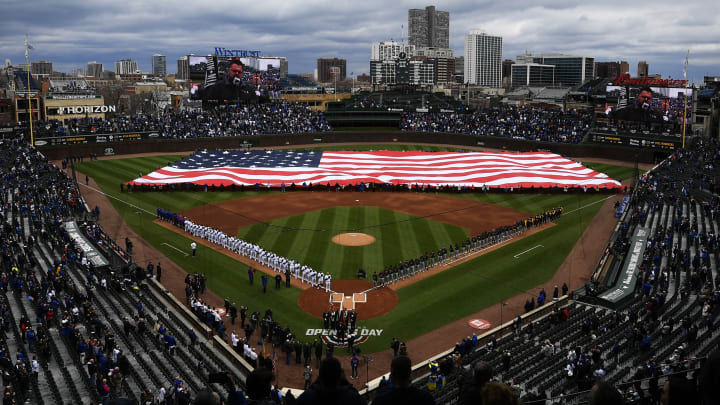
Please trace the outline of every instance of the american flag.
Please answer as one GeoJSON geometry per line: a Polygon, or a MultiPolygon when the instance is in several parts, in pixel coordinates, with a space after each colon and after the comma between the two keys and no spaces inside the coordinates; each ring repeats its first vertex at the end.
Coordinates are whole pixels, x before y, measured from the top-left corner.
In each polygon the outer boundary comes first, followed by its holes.
{"type": "Polygon", "coordinates": [[[240,150],[228,151],[200,151],[184,159],[127,183],[131,185],[161,185],[191,183],[210,186],[255,185],[278,187],[282,185],[289,186],[293,183],[298,186],[304,183],[342,185],[363,183],[471,186],[477,187],[486,186],[492,188],[517,187],[586,186],[611,189],[621,187],[620,183],[579,163],[549,152],[508,153],[474,152],[431,152],[375,151],[361,152],[339,151],[244,151],[240,150]]]}

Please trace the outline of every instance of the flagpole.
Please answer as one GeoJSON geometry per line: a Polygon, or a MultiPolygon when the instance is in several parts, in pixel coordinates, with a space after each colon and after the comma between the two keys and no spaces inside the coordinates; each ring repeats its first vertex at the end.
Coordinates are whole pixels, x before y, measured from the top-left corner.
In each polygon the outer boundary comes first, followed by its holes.
{"type": "Polygon", "coordinates": [[[34,146],[34,139],[33,130],[32,115],[31,90],[30,72],[28,36],[26,32],[25,50],[27,73],[27,93],[29,113],[29,118],[30,140],[30,146],[34,146]]]}
{"type": "Polygon", "coordinates": [[[687,99],[688,95],[687,93],[689,80],[688,77],[688,71],[689,49],[686,56],[685,69],[685,84],[684,105],[683,123],[682,144],[682,148],[685,149],[685,142],[687,123],[687,99]]]}

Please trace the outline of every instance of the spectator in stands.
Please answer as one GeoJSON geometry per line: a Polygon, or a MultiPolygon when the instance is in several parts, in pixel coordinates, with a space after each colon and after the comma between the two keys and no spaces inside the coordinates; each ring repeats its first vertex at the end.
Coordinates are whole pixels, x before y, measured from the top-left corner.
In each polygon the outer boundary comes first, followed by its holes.
{"type": "Polygon", "coordinates": [[[393,359],[391,366],[390,380],[392,384],[392,388],[381,391],[372,403],[376,405],[394,404],[406,404],[421,405],[434,404],[435,402],[432,396],[427,392],[416,388],[410,385],[411,369],[411,362],[408,356],[400,356],[393,359]]]}
{"type": "Polygon", "coordinates": [[[462,385],[459,396],[459,401],[460,405],[471,405],[482,404],[481,390],[489,382],[493,374],[492,366],[488,363],[483,361],[478,361],[474,367],[472,375],[466,378],[462,385]]]}
{"type": "Polygon", "coordinates": [[[194,401],[193,400],[193,405],[223,405],[219,395],[217,393],[207,390],[203,390],[198,393],[194,401]]]}
{"type": "Polygon", "coordinates": [[[248,405],[274,405],[274,403],[271,399],[272,385],[272,381],[274,378],[272,371],[265,368],[255,368],[248,376],[246,380],[246,390],[248,398],[248,405]]]}
{"type": "Polygon", "coordinates": [[[702,405],[720,405],[720,350],[716,349],[710,356],[700,372],[698,379],[702,405]]]}
{"type": "Polygon", "coordinates": [[[483,405],[519,405],[520,402],[515,392],[506,384],[499,382],[490,382],[482,388],[481,396],[483,405]]]}
{"type": "Polygon", "coordinates": [[[625,402],[620,392],[612,385],[606,382],[599,382],[594,384],[589,395],[589,405],[623,405],[625,402]]]}
{"type": "Polygon", "coordinates": [[[312,405],[316,404],[339,405],[356,405],[365,404],[365,402],[352,385],[347,381],[340,363],[336,358],[332,357],[323,360],[320,367],[318,380],[311,385],[309,389],[303,392],[296,401],[300,405],[312,405]]]}
{"type": "Polygon", "coordinates": [[[685,377],[674,376],[666,381],[662,395],[661,400],[662,405],[672,405],[695,404],[701,403],[697,390],[694,380],[687,380],[685,377]]]}

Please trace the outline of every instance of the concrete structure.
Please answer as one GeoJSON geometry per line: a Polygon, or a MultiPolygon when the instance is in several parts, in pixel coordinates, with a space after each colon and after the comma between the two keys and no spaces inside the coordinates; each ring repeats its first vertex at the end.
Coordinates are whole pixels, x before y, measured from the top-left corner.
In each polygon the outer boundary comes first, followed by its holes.
{"type": "Polygon", "coordinates": [[[449,48],[449,12],[445,11],[437,11],[434,6],[429,6],[424,9],[410,9],[408,12],[408,40],[409,44],[419,47],[430,47],[449,48]]]}
{"type": "Polygon", "coordinates": [[[640,61],[638,62],[637,71],[637,77],[639,78],[643,78],[648,76],[649,68],[649,64],[645,61],[640,61]]]}
{"type": "Polygon", "coordinates": [[[166,57],[165,55],[157,54],[152,54],[152,74],[161,77],[167,76],[167,72],[166,57]]]}
{"type": "Polygon", "coordinates": [[[493,87],[498,88],[502,86],[502,37],[489,35],[480,30],[471,30],[469,34],[465,36],[465,42],[464,81],[469,84],[486,87],[493,87]]]}
{"type": "Polygon", "coordinates": [[[138,65],[136,61],[131,60],[127,59],[128,60],[122,60],[114,62],[114,70],[116,75],[122,75],[133,74],[138,71],[138,65]]]}
{"type": "Polygon", "coordinates": [[[347,77],[346,66],[347,62],[345,59],[335,58],[319,58],[317,61],[318,82],[324,83],[343,80],[347,77]],[[335,78],[333,75],[333,68],[339,68],[339,72],[335,78]]]}
{"type": "Polygon", "coordinates": [[[103,71],[103,64],[95,61],[91,61],[93,62],[88,62],[86,72],[86,76],[98,78],[100,78],[103,71]]]}
{"type": "Polygon", "coordinates": [[[53,67],[52,62],[46,61],[35,61],[31,63],[31,74],[35,76],[36,78],[41,79],[49,77],[53,71],[53,67]]]}

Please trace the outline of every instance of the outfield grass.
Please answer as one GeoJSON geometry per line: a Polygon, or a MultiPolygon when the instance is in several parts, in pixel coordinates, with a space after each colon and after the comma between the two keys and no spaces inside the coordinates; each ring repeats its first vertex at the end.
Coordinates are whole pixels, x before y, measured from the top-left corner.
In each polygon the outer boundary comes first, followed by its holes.
{"type": "Polygon", "coordinates": [[[469,234],[468,230],[460,227],[378,207],[357,207],[340,206],[275,220],[265,224],[258,224],[245,227],[240,231],[238,237],[257,244],[268,250],[332,274],[334,279],[354,279],[358,269],[363,268],[369,273],[382,271],[387,265],[418,257],[426,252],[466,240],[469,234]],[[331,239],[334,235],[348,232],[361,232],[374,236],[377,242],[364,246],[343,246],[333,243],[331,239]]]}
{"type": "MultiPolygon", "coordinates": [[[[583,162],[583,165],[594,170],[605,174],[614,179],[621,181],[631,178],[634,174],[634,168],[630,167],[618,166],[595,162],[583,162]]],[[[645,170],[639,169],[639,174],[645,173],[645,170]]]]}
{"type": "MultiPolygon", "coordinates": [[[[408,340],[524,291],[533,291],[536,286],[550,279],[585,229],[607,196],[590,194],[530,194],[493,193],[489,194],[462,194],[453,196],[497,204],[534,214],[555,206],[564,206],[566,214],[558,220],[555,226],[415,284],[399,290],[400,304],[391,313],[363,323],[359,325],[384,330],[381,338],[372,338],[363,345],[364,353],[370,353],[385,349],[392,336],[408,340]],[[513,255],[538,245],[544,246],[514,259],[513,255]]],[[[87,162],[77,165],[78,170],[93,177],[131,228],[169,258],[190,273],[203,272],[208,276],[208,287],[222,297],[228,297],[239,305],[246,305],[252,310],[262,310],[272,307],[279,322],[289,326],[303,339],[305,329],[319,327],[321,322],[305,313],[296,305],[300,290],[295,288],[277,290],[271,289],[264,296],[258,282],[252,287],[247,282],[246,266],[222,254],[200,246],[197,259],[191,261],[171,247],[185,249],[190,243],[190,239],[152,223],[156,207],[178,211],[214,202],[257,195],[268,192],[160,193],[120,193],[119,184],[136,178],[139,172],[147,173],[180,157],[169,155],[165,156],[87,162]]]]}

